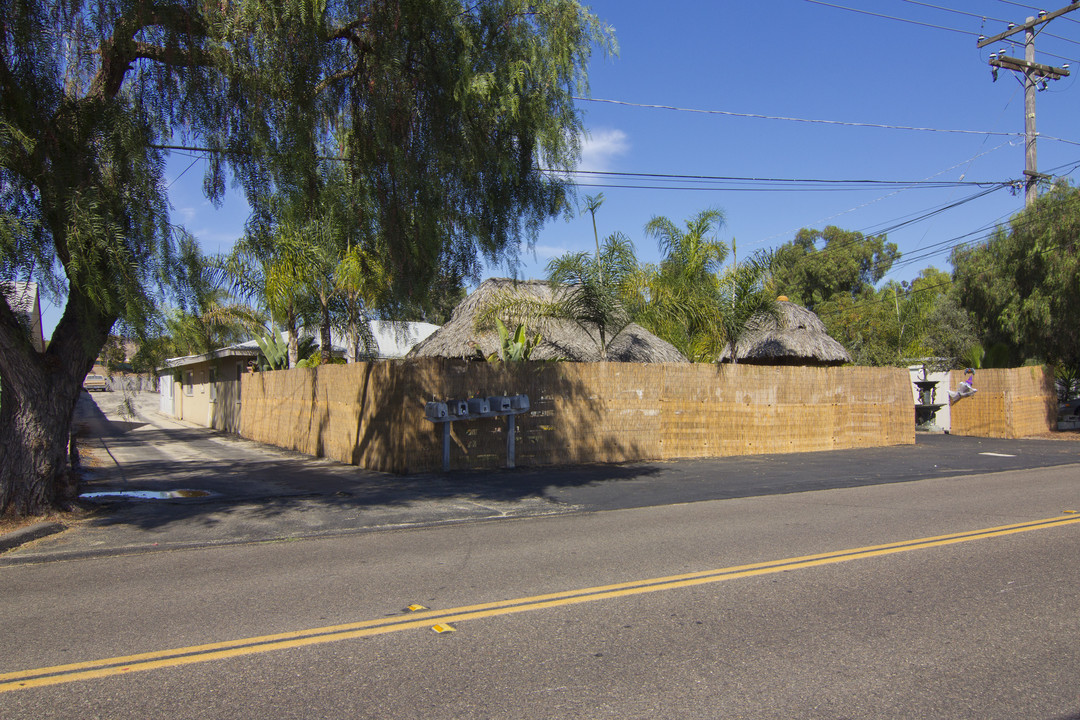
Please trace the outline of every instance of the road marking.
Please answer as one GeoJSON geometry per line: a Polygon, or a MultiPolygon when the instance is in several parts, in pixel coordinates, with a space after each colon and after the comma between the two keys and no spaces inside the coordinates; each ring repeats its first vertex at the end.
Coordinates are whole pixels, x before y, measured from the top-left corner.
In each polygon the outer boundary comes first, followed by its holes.
{"type": "Polygon", "coordinates": [[[1013,454],[1006,454],[991,452],[983,452],[979,455],[994,457],[1008,458],[1017,457],[1013,454]]]}
{"type": "Polygon", "coordinates": [[[1028,522],[924,538],[663,577],[647,579],[439,610],[428,610],[352,623],[130,655],[0,674],[0,693],[114,676],[132,672],[178,666],[416,629],[473,620],[687,587],[827,565],[1071,525],[1080,525],[1080,516],[1072,514],[1028,522]]]}

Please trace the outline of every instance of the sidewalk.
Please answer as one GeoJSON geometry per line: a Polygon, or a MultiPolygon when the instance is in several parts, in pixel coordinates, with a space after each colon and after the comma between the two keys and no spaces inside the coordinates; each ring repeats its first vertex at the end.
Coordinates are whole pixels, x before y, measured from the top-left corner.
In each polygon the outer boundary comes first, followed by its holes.
{"type": "MultiPolygon", "coordinates": [[[[396,476],[291,453],[172,420],[157,411],[157,394],[143,393],[134,397],[134,418],[121,414],[119,392],[81,397],[75,420],[84,429],[85,492],[195,490],[198,497],[149,500],[105,499],[80,501],[92,514],[40,539],[6,537],[9,544],[21,543],[4,553],[4,536],[0,536],[0,565],[238,543],[247,543],[518,517],[527,517],[794,492],[1080,463],[1080,443],[1051,440],[993,440],[944,436],[920,436],[916,445],[791,455],[754,456],[625,465],[603,465],[396,476]]],[[[37,534],[59,528],[35,527],[37,534]]]]}

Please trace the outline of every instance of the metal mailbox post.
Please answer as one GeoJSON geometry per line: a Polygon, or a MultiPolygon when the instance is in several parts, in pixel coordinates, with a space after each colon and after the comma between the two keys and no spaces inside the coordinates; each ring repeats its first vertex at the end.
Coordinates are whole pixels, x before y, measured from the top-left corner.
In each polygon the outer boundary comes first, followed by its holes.
{"type": "Polygon", "coordinates": [[[507,468],[515,468],[515,453],[516,415],[528,412],[530,408],[528,395],[496,396],[444,402],[428,402],[425,407],[425,418],[436,424],[442,424],[443,456],[443,471],[449,471],[451,425],[454,421],[507,416],[507,468]]]}

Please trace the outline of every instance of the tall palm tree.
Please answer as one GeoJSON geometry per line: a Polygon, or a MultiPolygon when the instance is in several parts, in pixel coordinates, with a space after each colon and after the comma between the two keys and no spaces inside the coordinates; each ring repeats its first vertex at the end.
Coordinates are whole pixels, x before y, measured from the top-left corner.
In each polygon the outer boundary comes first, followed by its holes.
{"type": "Polygon", "coordinates": [[[370,356],[378,350],[368,322],[374,310],[384,298],[389,282],[389,276],[384,265],[376,255],[350,243],[335,270],[335,284],[343,296],[346,321],[346,330],[349,340],[346,361],[351,363],[356,361],[362,349],[363,354],[370,356]]]}
{"type": "Polygon", "coordinates": [[[655,238],[664,257],[658,266],[648,268],[639,279],[640,286],[634,311],[638,322],[660,337],[668,341],[693,361],[711,361],[712,357],[702,350],[716,334],[717,309],[719,302],[719,272],[728,254],[727,245],[714,236],[723,223],[723,213],[717,209],[706,209],[686,221],[684,230],[666,217],[656,215],[645,227],[646,234],[655,238]]]}
{"type": "Polygon", "coordinates": [[[721,210],[713,208],[702,211],[685,222],[686,230],[681,229],[667,217],[655,216],[645,226],[645,234],[656,239],[660,250],[664,255],[663,264],[669,266],[684,280],[699,282],[716,275],[729,253],[727,245],[713,235],[724,225],[724,216],[721,210]]]}

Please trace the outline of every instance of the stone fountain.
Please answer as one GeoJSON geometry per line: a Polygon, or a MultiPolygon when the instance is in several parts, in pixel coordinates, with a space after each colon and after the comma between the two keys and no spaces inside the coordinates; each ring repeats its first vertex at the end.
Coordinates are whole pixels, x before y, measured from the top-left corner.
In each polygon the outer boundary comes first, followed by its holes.
{"type": "Polygon", "coordinates": [[[918,391],[918,402],[914,405],[916,430],[924,432],[945,432],[935,424],[936,413],[945,403],[936,403],[936,388],[938,380],[927,380],[927,367],[923,363],[922,370],[922,379],[913,381],[918,391]]]}

